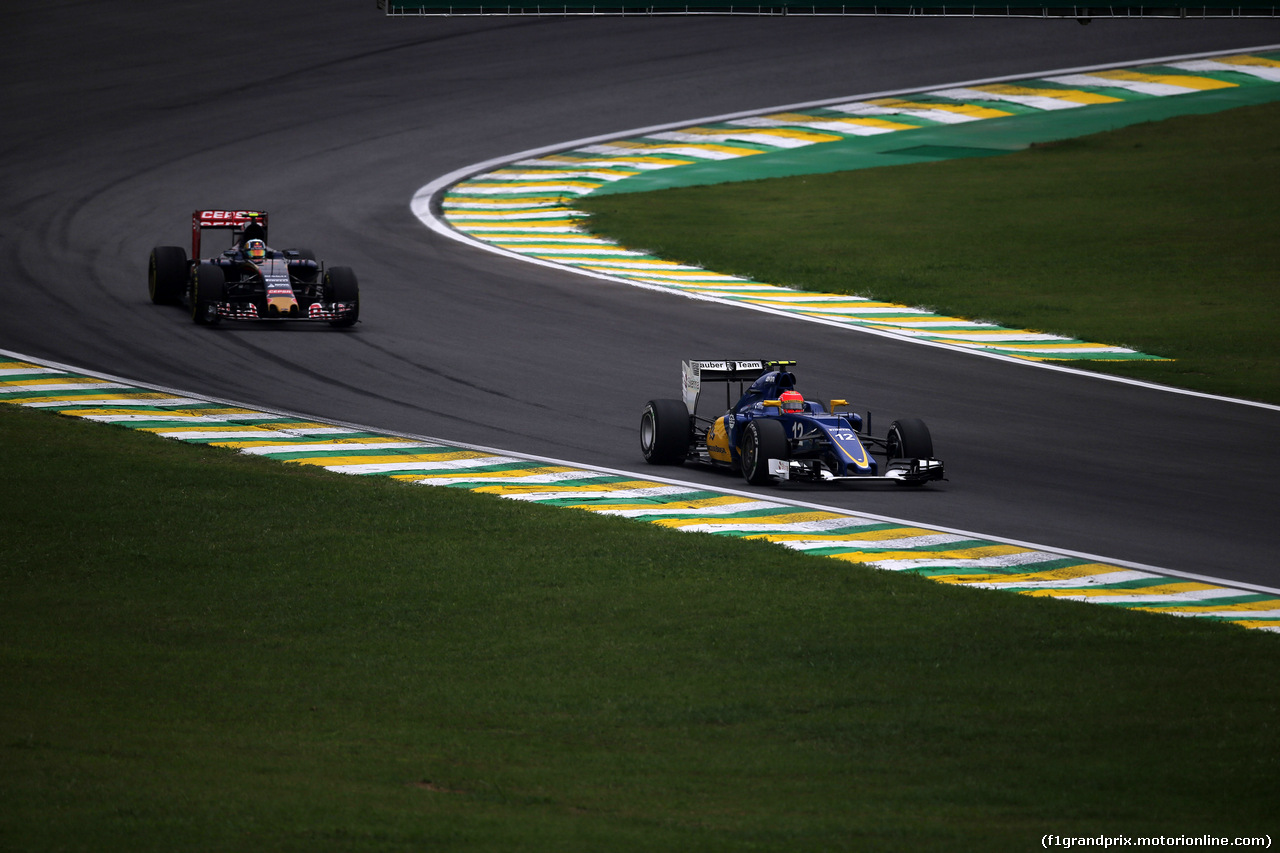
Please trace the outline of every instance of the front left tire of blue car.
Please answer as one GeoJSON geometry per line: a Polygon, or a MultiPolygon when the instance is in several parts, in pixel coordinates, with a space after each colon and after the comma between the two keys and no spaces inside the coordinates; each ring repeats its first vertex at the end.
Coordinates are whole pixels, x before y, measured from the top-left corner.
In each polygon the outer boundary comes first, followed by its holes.
{"type": "Polygon", "coordinates": [[[889,459],[927,459],[933,457],[933,446],[930,432],[924,421],[918,418],[905,418],[893,422],[888,432],[886,443],[887,455],[889,459]]]}
{"type": "Polygon", "coordinates": [[[772,482],[774,478],[770,471],[770,460],[786,460],[789,456],[786,430],[780,421],[768,419],[754,419],[745,427],[740,456],[741,472],[748,483],[754,485],[763,485],[772,482]]]}

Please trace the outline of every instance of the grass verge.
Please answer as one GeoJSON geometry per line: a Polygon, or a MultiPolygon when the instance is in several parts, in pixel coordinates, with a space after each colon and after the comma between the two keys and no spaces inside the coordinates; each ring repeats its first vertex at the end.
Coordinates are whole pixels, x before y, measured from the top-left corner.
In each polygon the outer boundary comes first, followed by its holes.
{"type": "Polygon", "coordinates": [[[1092,369],[1224,395],[1280,404],[1280,286],[1275,259],[1280,258],[1280,102],[1202,116],[1186,116],[1038,147],[1002,156],[582,199],[574,204],[592,213],[591,229],[666,258],[768,282],[826,292],[852,293],[956,315],[1131,347],[1174,362],[1088,362],[1092,369]]]}
{"type": "Polygon", "coordinates": [[[0,847],[23,850],[775,849],[1028,850],[1047,832],[1064,836],[1274,833],[1275,778],[1280,778],[1280,645],[1274,636],[1219,625],[947,586],[747,542],[687,533],[439,488],[331,474],[0,405],[0,449],[7,464],[0,496],[0,847]]]}

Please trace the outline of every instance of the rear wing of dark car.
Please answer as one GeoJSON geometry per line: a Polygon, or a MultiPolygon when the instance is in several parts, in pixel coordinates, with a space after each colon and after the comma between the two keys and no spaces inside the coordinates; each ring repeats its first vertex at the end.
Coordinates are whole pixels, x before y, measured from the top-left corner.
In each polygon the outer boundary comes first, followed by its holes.
{"type": "Polygon", "coordinates": [[[232,230],[230,245],[237,245],[241,240],[257,238],[267,242],[267,231],[268,215],[266,211],[250,210],[232,210],[213,209],[194,211],[192,215],[192,259],[201,258],[201,240],[203,231],[207,229],[232,230]]]}

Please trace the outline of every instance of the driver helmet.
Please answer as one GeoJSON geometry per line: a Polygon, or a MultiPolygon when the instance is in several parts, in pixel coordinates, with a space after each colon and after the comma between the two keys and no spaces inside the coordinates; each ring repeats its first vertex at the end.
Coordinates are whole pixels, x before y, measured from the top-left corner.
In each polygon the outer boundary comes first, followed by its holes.
{"type": "Polygon", "coordinates": [[[260,239],[251,239],[245,243],[245,249],[248,259],[257,264],[261,264],[265,260],[266,254],[266,245],[264,241],[260,239]]]}
{"type": "Polygon", "coordinates": [[[804,411],[804,400],[800,393],[793,390],[783,391],[780,397],[783,412],[798,413],[804,411]]]}

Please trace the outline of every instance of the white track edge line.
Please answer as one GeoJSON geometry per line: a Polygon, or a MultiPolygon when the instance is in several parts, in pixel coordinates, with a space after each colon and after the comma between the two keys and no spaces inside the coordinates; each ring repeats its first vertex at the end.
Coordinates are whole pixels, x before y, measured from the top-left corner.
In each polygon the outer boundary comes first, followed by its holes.
{"type": "Polygon", "coordinates": [[[1218,585],[1230,589],[1280,595],[1280,589],[1175,570],[1020,540],[837,507],[694,482],[587,464],[381,428],[204,395],[166,386],[135,381],[127,378],[0,349],[1,356],[107,380],[124,383],[134,387],[196,399],[211,403],[371,432],[537,462],[682,487],[771,502],[794,507],[922,528],[1079,559],[1218,585]]]}
{"type": "Polygon", "coordinates": [[[433,232],[490,253],[549,268],[634,287],[771,314],[803,322],[809,322],[1000,361],[1206,400],[1231,403],[1280,412],[1280,405],[1207,393],[976,349],[969,349],[815,317],[807,317],[762,306],[728,300],[706,294],[692,293],[581,269],[516,253],[479,240],[455,229],[435,215],[436,196],[446,188],[469,177],[515,161],[569,150],[600,142],[632,137],[694,124],[720,122],[772,112],[786,111],[928,91],[941,88],[959,88],[1032,78],[1156,64],[1251,52],[1280,50],[1280,43],[1238,49],[1159,57],[1122,63],[1110,63],[1018,74],[953,83],[884,91],[811,101],[669,123],[590,137],[533,149],[484,161],[457,169],[422,186],[411,199],[410,208],[414,215],[433,232]]]}

